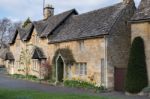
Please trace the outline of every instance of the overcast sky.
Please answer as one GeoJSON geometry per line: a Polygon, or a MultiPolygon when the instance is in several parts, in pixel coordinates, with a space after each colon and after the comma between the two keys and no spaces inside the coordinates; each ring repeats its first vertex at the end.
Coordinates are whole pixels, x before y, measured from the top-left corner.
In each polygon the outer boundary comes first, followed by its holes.
{"type": "MultiPolygon", "coordinates": [[[[42,10],[43,6],[43,0],[0,0],[0,19],[5,17],[10,18],[15,21],[21,20],[25,20],[28,16],[29,17],[33,20],[38,20],[43,18],[42,10]]],[[[114,4],[123,1],[121,0],[45,0],[46,2],[46,4],[52,4],[54,6],[55,10],[55,14],[61,13],[61,12],[75,8],[79,13],[82,13],[94,10],[95,9],[97,9],[114,4]]],[[[135,0],[137,6],[139,4],[140,0],[135,0]]]]}

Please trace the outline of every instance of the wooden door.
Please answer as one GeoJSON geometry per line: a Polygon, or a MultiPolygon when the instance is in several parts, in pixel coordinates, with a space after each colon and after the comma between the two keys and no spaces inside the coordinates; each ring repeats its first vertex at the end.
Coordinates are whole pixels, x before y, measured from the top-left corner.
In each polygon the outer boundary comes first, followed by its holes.
{"type": "Polygon", "coordinates": [[[115,68],[115,75],[114,73],[115,79],[115,83],[114,81],[115,85],[114,84],[115,87],[115,91],[124,91],[125,79],[126,73],[126,69],[120,68],[115,68]]]}

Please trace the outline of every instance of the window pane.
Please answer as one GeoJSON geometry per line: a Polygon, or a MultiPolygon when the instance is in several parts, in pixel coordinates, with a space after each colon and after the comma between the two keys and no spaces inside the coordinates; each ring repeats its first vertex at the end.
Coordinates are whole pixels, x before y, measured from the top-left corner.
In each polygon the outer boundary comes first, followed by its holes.
{"type": "Polygon", "coordinates": [[[83,75],[83,66],[84,65],[80,64],[80,74],[83,75]]]}

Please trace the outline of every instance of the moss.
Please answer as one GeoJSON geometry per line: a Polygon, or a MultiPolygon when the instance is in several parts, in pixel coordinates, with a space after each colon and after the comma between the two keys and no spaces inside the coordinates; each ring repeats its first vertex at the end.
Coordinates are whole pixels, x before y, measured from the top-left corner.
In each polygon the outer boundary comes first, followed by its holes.
{"type": "Polygon", "coordinates": [[[64,49],[59,49],[56,51],[52,61],[54,65],[56,60],[56,58],[58,57],[59,53],[63,58],[66,64],[74,64],[72,63],[76,62],[73,55],[71,50],[68,48],[62,48],[64,49]]]}

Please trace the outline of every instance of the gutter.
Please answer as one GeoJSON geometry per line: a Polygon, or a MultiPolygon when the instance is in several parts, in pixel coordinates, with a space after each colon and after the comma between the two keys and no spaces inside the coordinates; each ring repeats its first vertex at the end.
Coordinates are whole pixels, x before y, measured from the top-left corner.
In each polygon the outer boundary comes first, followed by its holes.
{"type": "Polygon", "coordinates": [[[48,44],[62,43],[65,42],[75,41],[84,40],[96,38],[104,38],[105,35],[109,35],[107,34],[101,34],[103,35],[93,36],[87,37],[75,38],[66,40],[54,41],[49,41],[48,44]]]}
{"type": "Polygon", "coordinates": [[[146,22],[150,22],[150,18],[146,18],[148,19],[144,19],[134,20],[127,21],[130,23],[139,23],[146,22]]]}

